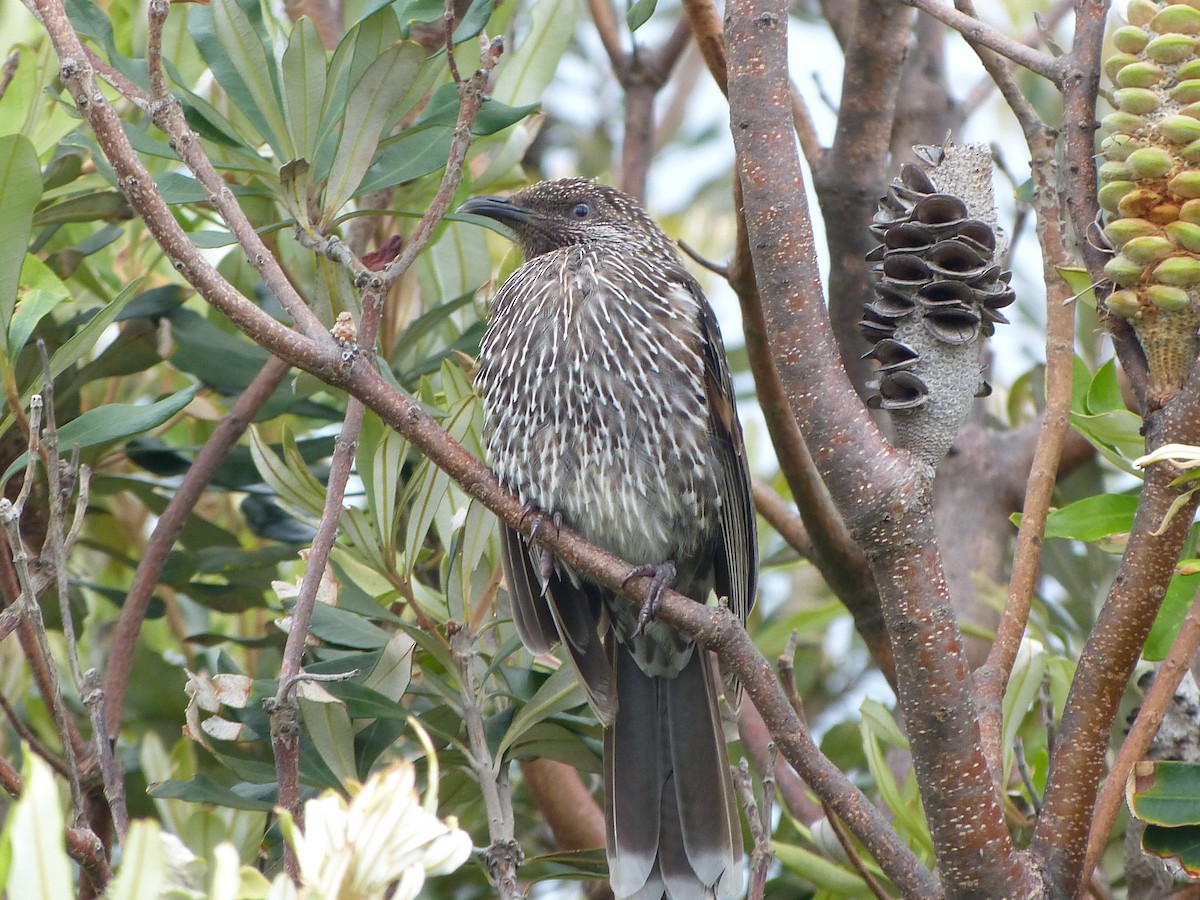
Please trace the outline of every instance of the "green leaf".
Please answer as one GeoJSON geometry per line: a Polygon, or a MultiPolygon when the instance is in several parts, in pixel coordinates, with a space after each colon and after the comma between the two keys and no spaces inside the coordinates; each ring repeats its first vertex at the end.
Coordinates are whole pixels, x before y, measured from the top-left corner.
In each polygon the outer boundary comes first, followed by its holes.
{"type": "Polygon", "coordinates": [[[656,7],[657,0],[634,0],[628,7],[626,15],[626,21],[630,31],[635,32],[650,18],[656,7]]]}
{"type": "Polygon", "coordinates": [[[356,464],[376,533],[394,556],[394,543],[400,512],[399,501],[402,466],[408,451],[408,441],[384,422],[372,411],[368,411],[364,419],[357,456],[356,464]]]}
{"type": "Polygon", "coordinates": [[[818,888],[831,892],[838,897],[872,897],[871,893],[860,877],[844,868],[812,851],[798,845],[772,840],[771,850],[784,868],[810,882],[818,888]]]}
{"type": "Polygon", "coordinates": [[[375,650],[384,647],[392,636],[390,632],[378,627],[361,615],[322,603],[317,603],[314,608],[310,630],[312,634],[324,641],[349,649],[375,650]]]}
{"type": "MultiPolygon", "coordinates": [[[[409,500],[409,524],[405,539],[404,575],[409,578],[417,561],[420,550],[430,529],[441,509],[443,499],[451,488],[451,480],[447,474],[427,460],[423,460],[406,493],[409,500]]],[[[476,399],[473,395],[464,398],[453,407],[449,415],[442,421],[442,425],[453,438],[461,443],[465,441],[473,423],[476,409],[476,399]]]]}
{"type": "Polygon", "coordinates": [[[503,755],[530,727],[561,712],[577,707],[586,701],[572,665],[562,665],[550,675],[528,702],[518,710],[499,745],[496,755],[503,755]]]}
{"type": "Polygon", "coordinates": [[[405,41],[387,48],[371,65],[354,86],[347,102],[341,137],[330,171],[324,205],[323,222],[327,224],[354,194],[371,164],[384,127],[394,109],[408,92],[424,61],[425,51],[418,43],[405,41]]]}
{"type": "Polygon", "coordinates": [[[294,26],[282,60],[282,83],[288,128],[295,154],[302,159],[314,160],[320,135],[319,131],[326,86],[326,60],[324,48],[312,20],[303,16],[294,26]]]}
{"type": "Polygon", "coordinates": [[[111,886],[105,896],[106,900],[140,900],[162,896],[167,880],[167,862],[165,849],[160,838],[160,827],[152,820],[135,820],[131,824],[122,849],[121,865],[111,886]]]}
{"type": "Polygon", "coordinates": [[[1062,267],[1057,269],[1058,273],[1067,284],[1073,293],[1074,299],[1094,309],[1096,308],[1095,285],[1086,269],[1062,267]]]}
{"type": "Polygon", "coordinates": [[[27,256],[22,274],[24,293],[12,316],[8,328],[7,348],[10,358],[15,357],[28,342],[39,321],[56,306],[71,296],[69,290],[59,277],[35,256],[27,256]]]}
{"type": "Polygon", "coordinates": [[[1176,859],[1191,876],[1200,876],[1200,826],[1166,827],[1149,824],[1143,834],[1142,847],[1145,851],[1161,858],[1176,859]]]}
{"type": "Polygon", "coordinates": [[[300,698],[299,705],[307,734],[323,761],[342,783],[357,779],[357,771],[354,763],[353,728],[345,705],[340,702],[321,702],[300,698]]]}
{"type": "Polygon", "coordinates": [[[222,785],[207,775],[199,774],[189,781],[168,780],[150,788],[147,794],[156,799],[178,799],[196,803],[206,803],[233,809],[271,811],[276,803],[277,789],[275,785],[239,784],[231,788],[222,785]]]}
{"type": "Polygon", "coordinates": [[[1182,575],[1177,572],[1171,580],[1143,650],[1143,658],[1149,661],[1159,661],[1164,660],[1173,643],[1186,616],[1190,610],[1200,584],[1200,577],[1195,574],[1182,575]]]}
{"type": "Polygon", "coordinates": [[[276,493],[283,504],[298,514],[319,517],[324,507],[325,488],[311,473],[298,452],[294,451],[295,443],[290,431],[286,429],[282,439],[285,450],[283,457],[275,453],[261,435],[258,428],[250,428],[250,449],[256,467],[264,482],[276,493]]]}
{"type": "Polygon", "coordinates": [[[446,163],[453,135],[453,129],[447,125],[435,127],[408,129],[396,137],[383,141],[357,193],[369,193],[384,187],[406,183],[441,169],[446,163]]]}
{"type": "Polygon", "coordinates": [[[1016,737],[1027,712],[1031,709],[1037,698],[1046,669],[1047,652],[1041,645],[1031,640],[1024,640],[1021,645],[1002,703],[1003,738],[1001,746],[1006,749],[1004,756],[1004,771],[1006,780],[1011,769],[1013,754],[1007,751],[1015,746],[1016,737]]]}
{"type": "Polygon", "coordinates": [[[1049,515],[1046,523],[1045,538],[1067,538],[1088,542],[1096,541],[1114,534],[1126,534],[1131,531],[1138,503],[1138,497],[1124,494],[1103,494],[1085,498],[1053,511],[1049,515]]]}
{"type": "Polygon", "coordinates": [[[1120,388],[1115,358],[1111,358],[1099,368],[1089,384],[1085,401],[1087,412],[1095,415],[1116,410],[1128,411],[1120,388]]]}
{"type": "MultiPolygon", "coordinates": [[[[184,408],[196,395],[199,386],[192,385],[149,405],[123,404],[108,404],[86,411],[77,418],[58,428],[58,441],[63,455],[68,457],[73,447],[86,448],[108,443],[158,427],[184,408]]],[[[26,467],[28,454],[24,453],[11,464],[0,481],[6,482],[15,473],[26,467]]]]}
{"type": "Polygon", "coordinates": [[[42,179],[36,151],[31,141],[22,134],[0,135],[0,323],[7,331],[16,303],[18,285],[32,229],[33,215],[42,194],[42,179]]]}
{"type": "Polygon", "coordinates": [[[573,0],[539,0],[532,8],[530,26],[525,38],[513,53],[505,55],[499,66],[491,97],[500,102],[514,106],[538,102],[553,78],[560,59],[572,39],[578,4],[573,0]]]}
{"type": "Polygon", "coordinates": [[[1143,761],[1134,769],[1132,789],[1126,789],[1131,811],[1137,818],[1147,823],[1173,827],[1200,824],[1200,763],[1169,761],[1143,761]]]}
{"type": "Polygon", "coordinates": [[[526,858],[521,867],[522,878],[529,883],[551,880],[573,879],[578,880],[605,880],[608,876],[608,865],[603,849],[576,851],[564,851],[536,856],[526,858]]]}
{"type": "Polygon", "coordinates": [[[258,31],[237,0],[214,0],[208,7],[201,6],[190,11],[189,24],[193,38],[217,80],[229,95],[231,100],[259,131],[259,136],[269,143],[280,164],[293,158],[286,125],[281,112],[283,104],[278,94],[273,62],[269,62],[267,49],[258,31]]]}
{"type": "Polygon", "coordinates": [[[9,897],[28,896],[30,887],[36,887],[38,896],[53,898],[67,898],[75,895],[72,885],[72,868],[65,849],[64,834],[66,822],[57,785],[49,765],[24,745],[23,794],[7,816],[5,836],[12,852],[11,867],[6,888],[9,897]]]}

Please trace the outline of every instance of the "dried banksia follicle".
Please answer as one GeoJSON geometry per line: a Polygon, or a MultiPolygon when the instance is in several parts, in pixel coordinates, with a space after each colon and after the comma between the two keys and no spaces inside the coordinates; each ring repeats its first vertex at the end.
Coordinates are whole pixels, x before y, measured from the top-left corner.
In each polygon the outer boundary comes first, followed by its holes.
{"type": "Polygon", "coordinates": [[[906,164],[881,201],[870,231],[883,242],[866,257],[875,264],[877,298],[865,308],[860,330],[875,345],[865,356],[879,362],[878,394],[868,399],[870,406],[891,412],[899,444],[933,467],[942,459],[969,412],[972,398],[989,394],[991,389],[981,376],[980,339],[992,335],[995,324],[1007,322],[999,310],[1014,301],[1008,273],[998,265],[1003,250],[993,202],[990,150],[981,145],[958,146],[949,141],[943,146],[914,147],[920,163],[906,164]]]}
{"type": "Polygon", "coordinates": [[[1170,5],[1152,0],[1131,0],[1127,10],[1128,24],[1113,32],[1114,53],[1103,66],[1114,86],[1111,97],[1116,110],[1103,118],[1098,200],[1106,215],[1104,234],[1115,254],[1104,270],[1116,288],[1106,302],[1109,313],[1130,320],[1147,359],[1150,403],[1160,406],[1178,391],[1197,356],[1198,296],[1200,289],[1200,53],[1200,0],[1170,5]]]}

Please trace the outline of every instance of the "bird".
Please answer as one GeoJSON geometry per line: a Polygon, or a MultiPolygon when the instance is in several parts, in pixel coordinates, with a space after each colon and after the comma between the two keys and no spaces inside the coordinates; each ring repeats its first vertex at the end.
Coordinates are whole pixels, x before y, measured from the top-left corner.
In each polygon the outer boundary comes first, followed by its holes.
{"type": "Polygon", "coordinates": [[[757,537],[746,454],[724,347],[714,311],[667,236],[634,197],[587,178],[540,181],[509,196],[471,198],[458,210],[506,225],[525,259],[492,298],[475,380],[483,403],[483,441],[492,471],[534,517],[532,541],[502,522],[502,561],[517,631],[528,650],[541,655],[560,642],[603,729],[606,853],[616,898],[691,900],[739,896],[744,880],[742,833],[718,701],[724,692],[732,701],[737,687],[721,678],[716,657],[654,614],[668,586],[703,604],[714,590],[744,622],[754,602],[757,577],[757,537]],[[633,565],[626,582],[649,577],[649,601],[640,609],[570,569],[536,545],[541,529],[565,526],[633,565]]]}

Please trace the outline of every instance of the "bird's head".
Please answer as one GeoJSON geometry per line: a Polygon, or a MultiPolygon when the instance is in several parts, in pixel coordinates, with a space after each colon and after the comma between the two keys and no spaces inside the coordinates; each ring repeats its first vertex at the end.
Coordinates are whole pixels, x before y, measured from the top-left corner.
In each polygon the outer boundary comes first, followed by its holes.
{"type": "Polygon", "coordinates": [[[614,188],[581,177],[540,182],[506,197],[482,197],[468,200],[457,211],[492,218],[508,227],[527,260],[572,245],[618,244],[623,250],[654,253],[674,260],[675,253],[672,243],[635,199],[614,188]]]}

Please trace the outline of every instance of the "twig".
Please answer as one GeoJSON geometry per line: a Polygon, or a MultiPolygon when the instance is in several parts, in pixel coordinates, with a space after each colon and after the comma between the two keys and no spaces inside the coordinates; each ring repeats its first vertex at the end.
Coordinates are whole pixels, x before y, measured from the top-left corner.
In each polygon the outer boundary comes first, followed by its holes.
{"type": "MultiPolygon", "coordinates": [[[[196,136],[187,125],[179,99],[168,94],[162,66],[161,49],[162,32],[171,5],[165,0],[152,0],[148,6],[148,63],[152,92],[149,98],[149,111],[156,126],[168,136],[170,145],[209,193],[209,199],[246,253],[248,261],[304,334],[312,340],[328,339],[327,330],[288,279],[277,259],[268,249],[236,200],[228,185],[216,171],[196,136]],[[159,53],[151,53],[157,44],[159,53]]],[[[129,183],[126,178],[125,190],[140,190],[140,182],[129,183]]]]}
{"type": "Polygon", "coordinates": [[[31,751],[40,757],[61,777],[65,780],[69,777],[67,764],[36,736],[22,717],[16,711],[6,696],[0,693],[0,707],[4,712],[11,726],[23,742],[28,745],[31,751]]]}
{"type": "Polygon", "coordinates": [[[175,542],[215,473],[255,416],[290,371],[290,365],[277,357],[271,357],[218,425],[196,456],[183,479],[157,521],[140,559],[114,631],[104,683],[105,705],[105,733],[113,740],[119,731],[123,699],[129,678],[138,636],[160,575],[175,542]]]}
{"type": "Polygon", "coordinates": [[[801,517],[790,509],[774,490],[757,479],[753,479],[751,484],[753,500],[757,511],[798,554],[811,561],[814,552],[812,541],[801,517]]]}
{"type": "Polygon", "coordinates": [[[1170,707],[1177,689],[1200,645],[1200,592],[1194,600],[1165,658],[1154,675],[1153,682],[1105,780],[1093,813],[1081,881],[1087,883],[1107,845],[1110,833],[1125,795],[1125,788],[1129,775],[1136,763],[1145,757],[1170,707]]]}
{"type": "MultiPolygon", "coordinates": [[[[303,811],[299,801],[299,741],[298,718],[294,688],[301,676],[302,661],[319,587],[325,574],[329,555],[336,539],[346,487],[352,468],[365,411],[363,404],[356,399],[350,399],[331,461],[323,512],[306,561],[306,567],[292,611],[292,620],[281,663],[277,693],[264,704],[271,718],[271,733],[279,791],[279,805],[291,812],[299,827],[303,828],[303,811]]],[[[299,866],[293,850],[285,848],[285,868],[294,881],[299,881],[299,866]]]]}
{"type": "Polygon", "coordinates": [[[471,129],[485,95],[489,74],[500,60],[504,47],[502,39],[496,38],[481,51],[480,66],[472,76],[458,85],[460,108],[443,177],[439,189],[412,233],[408,237],[402,252],[380,272],[379,297],[385,297],[389,288],[409,269],[432,235],[434,229],[448,210],[455,194],[462,182],[463,168],[471,141],[471,129]]]}
{"type": "Polygon", "coordinates": [[[20,62],[20,52],[19,48],[14,48],[9,54],[5,61],[3,68],[0,72],[0,99],[2,99],[12,81],[20,62]]]}
{"type": "Polygon", "coordinates": [[[1059,61],[1003,34],[975,17],[965,14],[939,0],[901,0],[905,3],[923,11],[957,31],[969,40],[980,43],[1004,57],[1045,78],[1061,89],[1063,74],[1059,61]]]}
{"type": "Polygon", "coordinates": [[[498,895],[506,900],[516,900],[525,896],[517,880],[517,871],[524,857],[515,835],[514,816],[507,784],[507,770],[499,759],[492,756],[485,731],[483,716],[479,703],[481,694],[474,670],[476,660],[475,635],[468,627],[451,622],[446,626],[450,641],[450,649],[457,668],[462,719],[467,733],[466,757],[480,787],[487,817],[490,844],[485,854],[485,862],[498,895]]]}
{"type": "Polygon", "coordinates": [[[743,759],[739,765],[730,767],[734,782],[754,844],[750,857],[749,887],[747,893],[748,900],[762,900],[769,868],[773,857],[770,844],[770,821],[766,808],[769,796],[767,783],[763,784],[763,810],[759,809],[747,760],[743,759]]]}
{"type": "MultiPolygon", "coordinates": [[[[1063,234],[1056,178],[1056,133],[1046,127],[1020,89],[1009,64],[973,38],[968,39],[1018,119],[1031,154],[1031,170],[1035,185],[1034,207],[1043,249],[1043,272],[1047,293],[1046,382],[1047,400],[1028,481],[1006,602],[988,658],[976,675],[975,683],[984,752],[997,779],[1001,770],[1001,704],[1028,619],[1040,564],[1042,540],[1069,426],[1074,356],[1074,305],[1069,303],[1069,290],[1057,270],[1074,262],[1063,234]]],[[[971,0],[955,0],[966,15],[975,15],[971,0]]]]}
{"type": "Polygon", "coordinates": [[[70,669],[76,690],[91,720],[96,758],[99,762],[105,797],[120,841],[124,841],[130,825],[122,769],[114,754],[114,742],[109,739],[104,728],[103,694],[98,671],[94,668],[84,672],[79,662],[78,641],[75,631],[69,595],[68,551],[82,522],[89,496],[90,468],[79,465],[79,448],[73,448],[71,463],[64,466],[60,455],[54,399],[54,384],[46,344],[39,338],[38,346],[43,368],[42,397],[45,421],[44,439],[42,445],[46,463],[50,512],[47,538],[56,584],[65,645],[70,669]],[[78,492],[72,519],[71,533],[67,532],[65,510],[72,488],[77,482],[78,492]]]}
{"type": "Polygon", "coordinates": [[[1033,782],[1025,754],[1023,741],[1018,737],[1014,744],[1014,765],[1030,798],[1030,802],[1036,813],[1040,812],[1042,804],[1040,796],[1033,782]]]}

